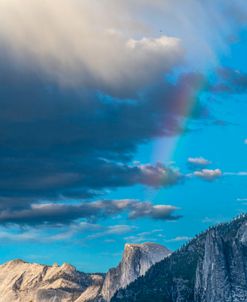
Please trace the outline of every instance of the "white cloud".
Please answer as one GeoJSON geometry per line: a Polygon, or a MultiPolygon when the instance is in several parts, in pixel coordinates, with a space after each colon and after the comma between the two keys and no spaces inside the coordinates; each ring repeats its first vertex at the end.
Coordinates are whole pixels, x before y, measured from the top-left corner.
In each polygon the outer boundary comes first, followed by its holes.
{"type": "Polygon", "coordinates": [[[196,166],[207,166],[211,164],[212,162],[202,157],[189,157],[187,161],[190,164],[196,166]]]}
{"type": "Polygon", "coordinates": [[[219,169],[203,169],[200,171],[196,171],[195,170],[194,175],[197,177],[201,178],[205,180],[210,181],[214,180],[222,176],[222,171],[219,169]]]}

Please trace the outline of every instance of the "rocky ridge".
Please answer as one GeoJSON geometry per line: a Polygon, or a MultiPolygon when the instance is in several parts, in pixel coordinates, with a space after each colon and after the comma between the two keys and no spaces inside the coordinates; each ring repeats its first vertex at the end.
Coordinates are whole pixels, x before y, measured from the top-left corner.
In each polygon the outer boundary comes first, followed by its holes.
{"type": "Polygon", "coordinates": [[[103,276],[95,274],[87,274],[79,272],[72,266],[68,264],[48,266],[27,263],[21,260],[14,260],[0,266],[0,302],[69,302],[73,301],[80,302],[85,302],[90,301],[95,298],[98,294],[103,282],[103,276]],[[83,294],[83,299],[80,298],[83,294]]]}

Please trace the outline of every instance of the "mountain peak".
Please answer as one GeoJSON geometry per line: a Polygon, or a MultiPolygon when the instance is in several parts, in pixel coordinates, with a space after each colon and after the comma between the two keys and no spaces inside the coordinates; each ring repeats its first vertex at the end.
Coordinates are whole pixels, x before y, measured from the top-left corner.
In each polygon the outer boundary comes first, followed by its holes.
{"type": "Polygon", "coordinates": [[[104,284],[102,290],[102,295],[105,300],[109,301],[114,294],[119,288],[123,288],[125,287],[140,276],[144,275],[149,268],[154,264],[160,261],[172,253],[170,250],[163,246],[155,243],[149,242],[134,244],[136,243],[127,243],[125,244],[123,256],[121,261],[117,267],[112,269],[107,273],[104,284]]]}
{"type": "Polygon", "coordinates": [[[147,246],[159,246],[163,248],[164,248],[164,246],[153,242],[145,242],[141,243],[127,243],[126,242],[125,247],[137,247],[141,248],[147,246]]]}
{"type": "Polygon", "coordinates": [[[61,270],[68,271],[73,271],[71,272],[76,271],[76,268],[73,266],[67,263],[63,263],[62,267],[61,265],[61,270]]]}
{"type": "Polygon", "coordinates": [[[124,247],[124,252],[132,249],[146,250],[146,251],[149,250],[153,252],[157,252],[159,251],[163,252],[166,251],[167,253],[171,253],[171,251],[169,249],[162,245],[152,242],[145,242],[143,243],[126,243],[124,247]]]}
{"type": "Polygon", "coordinates": [[[16,265],[23,264],[27,263],[23,260],[21,259],[14,259],[6,263],[9,264],[13,264],[16,265]]]}

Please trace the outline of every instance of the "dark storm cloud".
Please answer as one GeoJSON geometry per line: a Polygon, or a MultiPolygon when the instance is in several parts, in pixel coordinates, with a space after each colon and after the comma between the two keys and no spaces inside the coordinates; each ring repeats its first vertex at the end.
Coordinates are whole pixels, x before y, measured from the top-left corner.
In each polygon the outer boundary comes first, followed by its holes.
{"type": "MultiPolygon", "coordinates": [[[[14,200],[16,196],[30,197],[25,201],[29,202],[32,197],[37,199],[54,198],[58,199],[63,197],[74,198],[83,198],[97,195],[100,190],[106,188],[113,188],[129,186],[140,184],[155,187],[164,187],[174,185],[182,181],[183,177],[177,170],[160,164],[153,166],[148,164],[144,165],[137,164],[133,165],[129,165],[124,163],[109,162],[104,160],[96,160],[93,158],[87,157],[86,159],[82,159],[82,163],[76,163],[72,161],[66,165],[62,162],[54,160],[52,169],[49,169],[49,163],[45,162],[41,172],[37,167],[25,169],[29,174],[25,174],[21,172],[18,176],[15,175],[16,171],[16,167],[9,177],[7,175],[3,176],[0,185],[2,196],[12,196],[14,200]]],[[[8,206],[9,198],[7,202],[4,206],[8,206]]],[[[2,198],[2,203],[5,201],[2,198]]],[[[3,171],[0,173],[3,175],[3,171]]]]}
{"type": "MultiPolygon", "coordinates": [[[[78,198],[92,197],[104,189],[141,184],[156,187],[161,186],[165,187],[179,183],[182,177],[178,171],[160,164],[154,165],[129,164],[138,144],[147,142],[156,137],[178,134],[182,130],[180,124],[186,113],[187,100],[192,98],[199,81],[197,76],[183,76],[175,84],[167,82],[157,85],[142,92],[134,99],[117,99],[94,90],[87,90],[76,88],[64,88],[46,80],[37,72],[29,70],[24,71],[10,63],[1,61],[3,68],[1,73],[0,98],[1,109],[0,116],[0,142],[1,146],[0,155],[0,187],[2,200],[8,200],[11,196],[15,205],[17,197],[25,199],[28,204],[33,197],[37,200],[44,199],[65,197],[78,198]]],[[[203,109],[196,116],[204,115],[203,109]]]]}
{"type": "Polygon", "coordinates": [[[20,210],[0,210],[0,224],[5,225],[13,224],[34,226],[43,225],[57,226],[70,224],[80,219],[83,219],[89,221],[95,221],[103,217],[109,217],[121,213],[126,212],[130,219],[144,218],[148,218],[162,220],[175,220],[181,217],[173,214],[177,209],[176,207],[168,205],[153,205],[149,202],[143,202],[136,200],[104,200],[102,201],[97,201],[89,203],[83,203],[74,205],[62,204],[32,204],[28,207],[20,210]]]}

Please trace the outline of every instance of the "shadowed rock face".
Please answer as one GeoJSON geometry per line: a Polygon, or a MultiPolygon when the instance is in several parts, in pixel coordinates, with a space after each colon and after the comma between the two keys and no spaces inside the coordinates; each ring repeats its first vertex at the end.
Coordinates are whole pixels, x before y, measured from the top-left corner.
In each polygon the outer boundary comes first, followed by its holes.
{"type": "Polygon", "coordinates": [[[97,296],[103,282],[103,277],[100,275],[92,275],[79,272],[72,266],[68,264],[49,266],[45,266],[37,264],[32,264],[19,260],[14,260],[0,266],[0,302],[58,302],[69,302],[74,301],[85,302],[97,296]],[[84,295],[83,300],[78,300],[83,293],[84,295]]]}
{"type": "Polygon", "coordinates": [[[156,264],[147,272],[145,276],[139,278],[125,289],[119,290],[112,300],[113,302],[122,301],[126,301],[130,302],[134,301],[145,302],[149,301],[164,302],[247,302],[247,215],[242,215],[230,223],[222,224],[210,229],[206,232],[198,236],[185,246],[164,260],[156,264]]]}
{"type": "Polygon", "coordinates": [[[240,226],[240,227],[233,238],[227,238],[221,234],[221,232],[216,229],[208,233],[205,242],[205,251],[203,259],[199,264],[196,273],[195,296],[195,301],[216,302],[220,301],[224,302],[247,301],[247,243],[246,239],[247,233],[247,221],[240,226]]]}
{"type": "Polygon", "coordinates": [[[115,268],[110,269],[106,276],[102,290],[102,296],[104,300],[109,301],[118,289],[124,288],[140,276],[144,275],[151,266],[156,263],[168,256],[171,252],[163,246],[157,244],[151,243],[145,243],[143,244],[126,244],[123,255],[122,260],[119,265],[115,268]]]}

